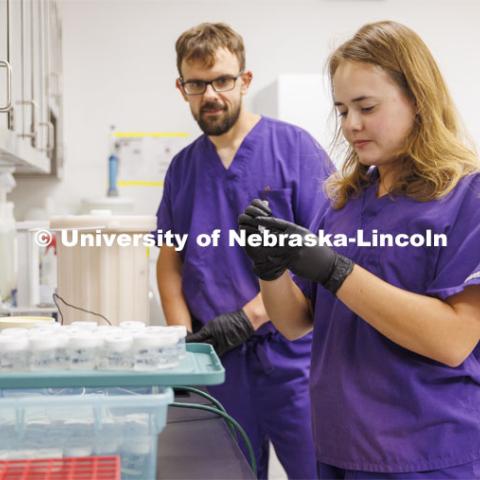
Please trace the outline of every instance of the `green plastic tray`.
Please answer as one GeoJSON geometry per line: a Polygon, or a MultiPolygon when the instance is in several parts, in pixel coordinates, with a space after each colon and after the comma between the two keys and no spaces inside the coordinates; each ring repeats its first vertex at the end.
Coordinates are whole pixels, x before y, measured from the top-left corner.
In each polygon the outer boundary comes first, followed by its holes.
{"type": "Polygon", "coordinates": [[[219,359],[212,346],[208,344],[191,343],[187,345],[187,355],[177,368],[155,372],[123,371],[75,371],[69,370],[41,372],[16,372],[0,374],[0,389],[31,388],[94,387],[114,387],[118,386],[133,387],[195,385],[217,385],[223,383],[225,378],[225,371],[219,359]]]}

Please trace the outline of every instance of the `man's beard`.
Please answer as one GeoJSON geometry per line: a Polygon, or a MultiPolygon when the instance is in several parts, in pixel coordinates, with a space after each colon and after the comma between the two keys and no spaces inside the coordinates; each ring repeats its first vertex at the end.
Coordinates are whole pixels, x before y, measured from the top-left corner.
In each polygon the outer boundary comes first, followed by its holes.
{"type": "Polygon", "coordinates": [[[217,136],[222,135],[230,130],[237,121],[241,111],[241,102],[230,112],[228,112],[227,108],[215,102],[211,102],[203,105],[198,116],[194,116],[201,130],[208,136],[217,136]],[[203,112],[211,110],[216,110],[221,108],[222,112],[219,115],[214,117],[213,116],[203,117],[203,112]]]}

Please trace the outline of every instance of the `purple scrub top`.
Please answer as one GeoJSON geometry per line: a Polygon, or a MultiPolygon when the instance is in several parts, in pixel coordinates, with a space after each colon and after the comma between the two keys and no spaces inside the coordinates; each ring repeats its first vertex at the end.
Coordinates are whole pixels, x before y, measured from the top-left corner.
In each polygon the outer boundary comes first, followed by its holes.
{"type": "MultiPolygon", "coordinates": [[[[382,472],[407,472],[438,469],[470,462],[480,457],[480,344],[461,366],[452,368],[412,352],[392,342],[351,311],[323,287],[294,278],[314,304],[314,332],[310,383],[316,450],[318,461],[346,469],[382,472]]],[[[374,229],[384,233],[422,233],[429,229],[436,233],[446,233],[448,240],[448,247],[359,247],[353,244],[335,249],[375,275],[393,285],[406,290],[443,299],[460,292],[469,285],[480,285],[480,173],[463,178],[452,192],[438,201],[419,202],[402,196],[376,198],[378,179],[375,169],[372,174],[373,182],[359,197],[351,199],[342,210],[330,209],[312,223],[311,230],[325,229],[327,233],[343,233],[353,236],[358,229],[363,229],[365,238],[374,229]]]]}
{"type": "Polygon", "coordinates": [[[332,172],[334,168],[326,153],[308,133],[298,127],[263,116],[244,139],[228,169],[224,167],[212,142],[204,134],[175,156],[166,174],[163,197],[157,213],[157,228],[179,234],[189,234],[186,246],[180,253],[183,261],[182,282],[183,292],[191,313],[204,324],[220,314],[238,310],[258,294],[259,288],[258,280],[252,271],[252,264],[242,247],[228,247],[228,230],[238,231],[237,218],[255,197],[267,200],[274,215],[308,226],[317,213],[325,210],[328,204],[322,189],[322,183],[332,172]],[[198,234],[209,233],[219,228],[221,232],[219,247],[201,247],[196,244],[198,234]]]}

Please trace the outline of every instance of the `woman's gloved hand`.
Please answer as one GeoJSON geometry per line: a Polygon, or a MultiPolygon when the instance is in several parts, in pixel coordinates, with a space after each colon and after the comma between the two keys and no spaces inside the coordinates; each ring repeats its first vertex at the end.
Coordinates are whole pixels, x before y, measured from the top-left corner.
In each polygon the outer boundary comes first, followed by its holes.
{"type": "MultiPolygon", "coordinates": [[[[283,246],[278,242],[276,247],[248,247],[255,250],[256,257],[266,256],[270,265],[275,265],[289,269],[296,275],[321,284],[335,294],[352,270],[354,265],[351,260],[338,254],[330,248],[325,246],[307,246],[305,241],[308,237],[312,238],[313,234],[308,229],[287,221],[270,216],[255,215],[250,221],[250,229],[257,227],[256,233],[260,233],[259,227],[263,227],[276,236],[278,240],[283,236],[285,245],[283,246]],[[302,245],[294,246],[288,245],[288,240],[294,236],[302,240],[296,243],[302,245]]],[[[249,206],[244,215],[249,211],[249,206]]],[[[239,221],[243,218],[241,214],[239,221]]]]}
{"type": "Polygon", "coordinates": [[[221,356],[230,350],[244,343],[254,332],[254,328],[243,310],[239,311],[223,314],[216,317],[201,328],[198,332],[187,335],[186,341],[189,343],[195,342],[202,343],[208,343],[212,345],[219,356],[221,356]]]}
{"type": "Polygon", "coordinates": [[[247,242],[245,250],[248,255],[254,263],[254,272],[260,279],[268,281],[273,280],[280,277],[288,267],[278,260],[273,262],[269,259],[269,255],[275,254],[270,247],[253,247],[248,244],[248,237],[255,234],[259,234],[258,224],[255,219],[258,217],[272,217],[272,213],[266,202],[258,199],[254,199],[244,212],[238,217],[239,230],[246,232],[247,242]]]}

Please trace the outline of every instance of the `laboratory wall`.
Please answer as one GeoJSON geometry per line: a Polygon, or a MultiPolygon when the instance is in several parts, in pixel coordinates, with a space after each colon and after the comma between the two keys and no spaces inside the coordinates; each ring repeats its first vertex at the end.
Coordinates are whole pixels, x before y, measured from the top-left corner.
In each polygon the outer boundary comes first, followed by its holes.
{"type": "MultiPolygon", "coordinates": [[[[15,203],[15,214],[18,220],[33,215],[32,210],[47,207],[50,213],[77,212],[82,198],[104,196],[107,188],[107,160],[109,152],[109,127],[113,124],[118,131],[166,131],[187,132],[194,138],[199,132],[185,103],[174,86],[176,75],[174,43],[180,33],[191,26],[204,21],[227,21],[244,36],[247,52],[247,65],[254,73],[253,84],[246,100],[249,107],[262,104],[254,100],[281,74],[322,74],[328,53],[364,23],[384,19],[400,21],[417,31],[430,47],[439,63],[469,132],[479,145],[480,135],[479,99],[480,71],[480,28],[480,2],[476,0],[245,0],[241,1],[219,0],[64,0],[63,5],[63,21],[65,173],[62,181],[46,178],[17,178],[17,186],[10,196],[15,203]]],[[[153,185],[148,192],[151,203],[142,205],[142,213],[154,213],[161,195],[161,188],[153,185]]]]}

